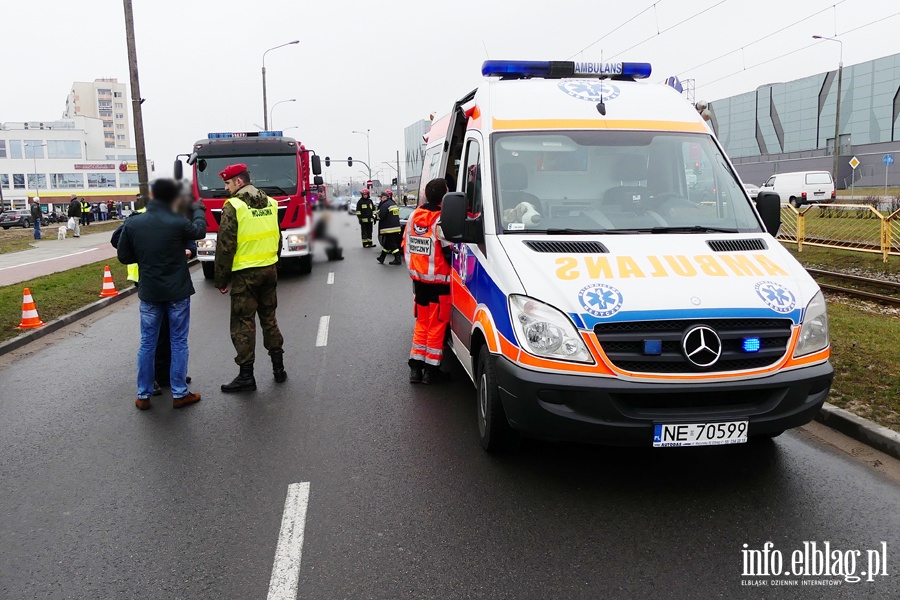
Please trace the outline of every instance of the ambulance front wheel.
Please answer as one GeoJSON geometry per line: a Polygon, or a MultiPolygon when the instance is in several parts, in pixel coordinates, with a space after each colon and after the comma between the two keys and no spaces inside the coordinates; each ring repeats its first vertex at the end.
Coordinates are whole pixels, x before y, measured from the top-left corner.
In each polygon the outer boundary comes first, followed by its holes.
{"type": "Polygon", "coordinates": [[[492,453],[516,450],[521,442],[521,436],[511,428],[502,406],[495,370],[490,358],[490,351],[485,344],[480,350],[478,362],[477,397],[477,413],[480,442],[485,451],[492,453]]]}
{"type": "Polygon", "coordinates": [[[214,262],[210,261],[202,261],[201,264],[203,272],[204,278],[208,280],[214,279],[214,262]]]}

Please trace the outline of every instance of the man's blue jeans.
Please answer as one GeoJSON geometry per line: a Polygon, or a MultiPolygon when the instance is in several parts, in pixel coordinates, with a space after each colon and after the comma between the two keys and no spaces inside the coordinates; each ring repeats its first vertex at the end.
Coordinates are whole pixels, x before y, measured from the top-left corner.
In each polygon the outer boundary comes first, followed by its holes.
{"type": "Polygon", "coordinates": [[[36,240],[40,240],[41,238],[41,220],[39,220],[41,219],[35,220],[33,227],[34,227],[34,239],[36,240]]]}
{"type": "Polygon", "coordinates": [[[154,376],[154,360],[164,310],[167,314],[170,328],[171,351],[170,384],[173,398],[180,398],[189,394],[186,382],[188,355],[188,341],[190,309],[190,296],[185,299],[173,302],[147,302],[142,300],[140,304],[141,330],[141,340],[137,358],[137,376],[138,398],[145,399],[149,398],[153,392],[154,376]]]}

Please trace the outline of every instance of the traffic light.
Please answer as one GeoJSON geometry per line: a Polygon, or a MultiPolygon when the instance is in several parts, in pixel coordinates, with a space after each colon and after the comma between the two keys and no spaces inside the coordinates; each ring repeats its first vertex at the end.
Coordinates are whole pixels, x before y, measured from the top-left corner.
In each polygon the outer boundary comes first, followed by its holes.
{"type": "Polygon", "coordinates": [[[396,177],[392,179],[392,186],[396,186],[398,184],[398,180],[396,177]]]}
{"type": "Polygon", "coordinates": [[[353,161],[352,157],[348,157],[348,166],[351,167],[352,167],[353,163],[353,161]]]}
{"type": "Polygon", "coordinates": [[[330,158],[331,157],[327,156],[325,158],[325,165],[326,167],[330,167],[330,162],[331,164],[330,158]]]}

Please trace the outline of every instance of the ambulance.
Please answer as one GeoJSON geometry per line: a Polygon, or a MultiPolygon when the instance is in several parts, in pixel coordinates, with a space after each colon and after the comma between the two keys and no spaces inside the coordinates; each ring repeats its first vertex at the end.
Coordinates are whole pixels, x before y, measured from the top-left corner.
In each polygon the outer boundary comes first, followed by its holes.
{"type": "Polygon", "coordinates": [[[774,237],[781,223],[778,195],[761,193],[754,204],[722,147],[697,111],[671,87],[643,82],[652,72],[649,63],[488,61],[483,64],[484,84],[455,102],[449,115],[434,122],[427,138],[421,185],[435,178],[446,178],[450,190],[442,204],[441,225],[444,237],[452,243],[450,347],[475,385],[479,438],[486,451],[510,450],[524,437],[666,448],[744,443],[754,438],[769,438],[813,420],[828,395],[833,377],[825,300],[816,282],[774,237]],[[686,175],[699,162],[716,190],[712,198],[697,199],[686,175]]]}

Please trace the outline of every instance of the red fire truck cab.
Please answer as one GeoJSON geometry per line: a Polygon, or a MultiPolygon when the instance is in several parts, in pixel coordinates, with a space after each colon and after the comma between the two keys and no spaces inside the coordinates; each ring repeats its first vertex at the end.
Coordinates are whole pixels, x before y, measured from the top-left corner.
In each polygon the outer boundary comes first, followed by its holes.
{"type": "MultiPolygon", "coordinates": [[[[219,173],[228,165],[242,163],[247,165],[253,185],[278,202],[282,245],[281,262],[292,262],[300,272],[309,273],[312,267],[312,215],[311,192],[321,183],[319,159],[293,138],[286,137],[279,131],[260,132],[210,133],[207,139],[197,141],[187,159],[193,170],[193,195],[196,200],[202,200],[206,207],[207,237],[198,242],[198,257],[207,280],[213,277],[217,234],[223,206],[229,197],[219,173]]],[[[176,176],[181,175],[180,159],[176,163],[176,176]]]]}

